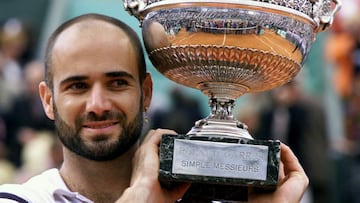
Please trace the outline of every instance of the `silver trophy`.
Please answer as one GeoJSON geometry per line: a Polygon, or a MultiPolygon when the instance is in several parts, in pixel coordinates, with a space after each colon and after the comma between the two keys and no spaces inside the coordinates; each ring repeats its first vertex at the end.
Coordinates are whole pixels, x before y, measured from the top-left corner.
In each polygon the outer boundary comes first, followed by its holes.
{"type": "Polygon", "coordinates": [[[254,140],[247,130],[247,126],[235,119],[232,113],[235,100],[245,93],[266,91],[289,82],[299,72],[307,57],[317,33],[325,30],[331,26],[334,16],[341,6],[341,0],[166,0],[124,0],[125,8],[140,21],[146,50],[155,68],[165,76],[176,83],[200,90],[208,96],[211,112],[209,116],[196,122],[194,127],[185,135],[172,136],[164,135],[160,148],[160,168],[159,177],[163,184],[177,182],[192,182],[198,187],[190,191],[200,198],[233,200],[246,199],[247,189],[251,187],[268,188],[275,188],[277,184],[280,146],[279,141],[271,141],[254,140]],[[234,193],[241,194],[239,198],[234,193]]]}

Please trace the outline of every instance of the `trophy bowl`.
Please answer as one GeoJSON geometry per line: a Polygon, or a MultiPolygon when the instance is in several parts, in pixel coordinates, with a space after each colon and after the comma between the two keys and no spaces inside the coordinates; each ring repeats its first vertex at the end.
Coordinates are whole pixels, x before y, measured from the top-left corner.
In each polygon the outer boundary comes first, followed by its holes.
{"type": "MultiPolygon", "coordinates": [[[[279,141],[264,142],[254,140],[247,130],[247,126],[234,118],[232,112],[236,99],[245,93],[265,91],[283,85],[296,76],[305,62],[317,33],[325,30],[331,26],[334,16],[341,6],[340,0],[178,0],[124,0],[125,8],[140,21],[145,47],[151,61],[156,69],[165,76],[176,83],[199,90],[209,97],[209,103],[211,111],[209,116],[196,122],[188,134],[178,139],[202,140],[208,142],[209,147],[197,142],[189,143],[166,137],[162,140],[170,139],[171,149],[162,153],[160,144],[160,159],[168,160],[160,163],[160,178],[169,177],[176,180],[193,181],[204,183],[209,180],[212,184],[270,187],[276,187],[279,161],[279,141]],[[224,150],[217,142],[238,143],[245,152],[237,149],[224,150]],[[234,151],[238,155],[249,154],[247,158],[243,156],[232,156],[238,159],[229,160],[223,167],[216,165],[234,151]],[[245,174],[223,172],[232,170],[237,172],[249,169],[245,174]],[[255,168],[257,173],[248,171],[255,168]],[[265,151],[261,146],[267,146],[265,151]],[[248,160],[251,156],[255,160],[248,160]],[[183,153],[187,151],[193,153],[183,153]]],[[[227,195],[224,199],[233,199],[227,195]]],[[[168,149],[167,145],[163,147],[168,149]]]]}
{"type": "Polygon", "coordinates": [[[227,1],[213,0],[124,0],[125,8],[133,15],[139,19],[145,46],[149,56],[155,68],[165,76],[176,83],[200,90],[209,97],[211,113],[208,117],[196,123],[192,130],[188,134],[192,135],[217,134],[224,136],[237,136],[252,139],[246,129],[246,125],[241,123],[234,118],[231,111],[234,106],[234,101],[244,93],[266,91],[284,84],[291,80],[299,72],[309,53],[312,44],[318,32],[325,30],[332,24],[335,13],[340,9],[340,1],[336,0],[233,0],[227,1]]]}

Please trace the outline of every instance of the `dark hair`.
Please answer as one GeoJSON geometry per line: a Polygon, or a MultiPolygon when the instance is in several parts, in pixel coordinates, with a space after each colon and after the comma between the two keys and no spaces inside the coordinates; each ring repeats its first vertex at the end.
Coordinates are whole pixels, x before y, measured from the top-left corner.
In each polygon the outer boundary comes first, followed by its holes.
{"type": "Polygon", "coordinates": [[[45,62],[45,79],[48,86],[53,90],[53,77],[51,68],[52,58],[52,50],[55,43],[58,37],[62,32],[76,23],[85,21],[90,20],[98,20],[102,21],[107,22],[114,25],[124,31],[129,38],[137,54],[137,60],[139,64],[138,69],[139,74],[139,78],[141,85],[144,80],[146,75],[146,66],[142,44],[137,34],[133,29],[123,22],[119,20],[112,17],[106,16],[105,15],[90,13],[92,14],[86,14],[78,16],[67,21],[62,24],[53,32],[48,41],[46,49],[45,62]]]}

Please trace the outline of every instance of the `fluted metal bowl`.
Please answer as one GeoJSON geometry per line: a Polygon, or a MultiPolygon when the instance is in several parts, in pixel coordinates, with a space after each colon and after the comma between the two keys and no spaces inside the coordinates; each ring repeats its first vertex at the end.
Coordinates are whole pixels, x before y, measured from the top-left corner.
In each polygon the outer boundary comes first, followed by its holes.
{"type": "Polygon", "coordinates": [[[231,111],[232,101],[247,92],[257,92],[271,89],[288,82],[298,73],[305,61],[317,33],[328,28],[332,23],[335,14],[340,7],[340,0],[191,0],[124,0],[125,8],[133,15],[138,18],[142,27],[143,37],[146,49],[155,68],[168,78],[180,84],[200,90],[215,102],[215,109],[209,117],[226,120],[232,119],[231,111]],[[218,105],[219,101],[225,101],[226,105],[218,105]]]}

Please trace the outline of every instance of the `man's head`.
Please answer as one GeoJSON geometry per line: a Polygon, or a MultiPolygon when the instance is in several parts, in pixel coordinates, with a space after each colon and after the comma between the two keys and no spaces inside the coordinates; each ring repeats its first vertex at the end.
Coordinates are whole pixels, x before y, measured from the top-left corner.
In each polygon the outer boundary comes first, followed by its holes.
{"type": "Polygon", "coordinates": [[[47,44],[45,60],[45,79],[49,87],[53,86],[52,82],[53,78],[52,71],[51,66],[52,68],[52,51],[58,37],[63,31],[70,27],[79,23],[84,23],[88,22],[90,27],[92,22],[95,20],[106,22],[115,26],[125,32],[135,50],[136,55],[139,65],[138,63],[140,82],[141,82],[145,79],[146,73],[146,65],[144,57],[144,51],[143,53],[141,42],[138,37],[136,33],[127,25],[121,21],[111,17],[97,14],[84,14],[86,15],[79,16],[68,21],[59,26],[52,34],[49,39],[47,44]]]}
{"type": "Polygon", "coordinates": [[[124,153],[136,143],[141,132],[142,124],[142,113],[150,104],[152,88],[151,78],[146,72],[142,46],[135,32],[125,24],[115,19],[97,14],[88,14],[73,19],[60,26],[49,39],[46,56],[46,82],[42,82],[39,87],[44,109],[49,118],[55,120],[56,127],[61,140],[68,149],[76,154],[89,159],[101,161],[114,159],[124,153]]]}

